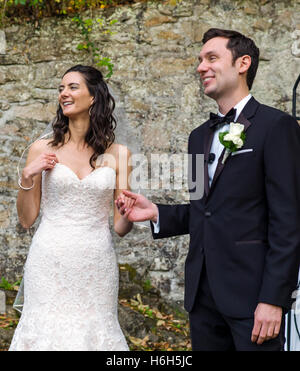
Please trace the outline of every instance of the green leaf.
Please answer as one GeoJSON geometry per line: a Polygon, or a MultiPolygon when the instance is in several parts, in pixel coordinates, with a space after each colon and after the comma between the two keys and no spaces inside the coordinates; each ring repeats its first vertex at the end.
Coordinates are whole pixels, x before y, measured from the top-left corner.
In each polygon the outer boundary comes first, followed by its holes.
{"type": "Polygon", "coordinates": [[[21,279],[17,280],[13,285],[14,286],[20,286],[21,282],[21,279]]]}
{"type": "Polygon", "coordinates": [[[12,285],[3,277],[1,279],[0,288],[7,290],[11,290],[12,289],[12,285]]]}
{"type": "Polygon", "coordinates": [[[14,4],[17,5],[26,5],[27,0],[14,0],[14,4]]]}
{"type": "Polygon", "coordinates": [[[93,20],[92,19],[88,19],[84,21],[84,24],[88,27],[93,25],[93,20]]]}

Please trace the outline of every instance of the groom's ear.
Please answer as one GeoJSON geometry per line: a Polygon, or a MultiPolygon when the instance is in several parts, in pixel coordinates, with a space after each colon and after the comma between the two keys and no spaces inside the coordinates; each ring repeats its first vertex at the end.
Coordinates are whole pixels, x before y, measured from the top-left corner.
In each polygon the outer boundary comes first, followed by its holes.
{"type": "Polygon", "coordinates": [[[250,56],[248,55],[243,55],[237,59],[236,63],[238,63],[239,73],[242,74],[246,73],[250,67],[252,61],[250,56]]]}

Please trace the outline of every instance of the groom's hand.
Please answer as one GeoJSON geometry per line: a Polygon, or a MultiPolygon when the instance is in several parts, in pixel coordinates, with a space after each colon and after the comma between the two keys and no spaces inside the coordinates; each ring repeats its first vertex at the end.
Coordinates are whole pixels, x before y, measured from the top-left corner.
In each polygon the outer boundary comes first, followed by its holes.
{"type": "Polygon", "coordinates": [[[255,311],[254,316],[254,325],[251,338],[251,342],[256,342],[257,344],[261,344],[265,341],[275,338],[279,335],[281,325],[282,317],[282,308],[277,306],[264,303],[259,303],[255,311]]]}
{"type": "Polygon", "coordinates": [[[127,219],[132,222],[138,222],[150,220],[157,223],[158,214],[158,210],[157,206],[147,199],[147,198],[140,194],[136,194],[126,190],[125,189],[116,201],[117,207],[121,215],[126,214],[127,219]],[[128,199],[134,202],[128,203],[128,199]],[[128,208],[128,204],[130,204],[129,211],[128,208]]]}

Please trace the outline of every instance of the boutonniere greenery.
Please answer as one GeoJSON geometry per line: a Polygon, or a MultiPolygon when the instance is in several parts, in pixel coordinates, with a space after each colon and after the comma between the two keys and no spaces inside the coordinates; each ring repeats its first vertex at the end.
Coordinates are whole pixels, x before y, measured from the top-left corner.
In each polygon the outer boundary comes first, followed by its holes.
{"type": "Polygon", "coordinates": [[[237,123],[231,122],[230,124],[229,131],[219,133],[219,139],[221,143],[225,148],[225,152],[222,160],[222,164],[224,164],[230,153],[234,152],[243,147],[246,137],[246,135],[244,131],[244,125],[237,123]]]}

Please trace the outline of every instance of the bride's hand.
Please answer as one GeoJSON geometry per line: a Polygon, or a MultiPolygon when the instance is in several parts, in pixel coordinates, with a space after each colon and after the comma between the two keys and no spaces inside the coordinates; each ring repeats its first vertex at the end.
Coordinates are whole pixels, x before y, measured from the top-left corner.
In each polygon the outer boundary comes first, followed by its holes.
{"type": "Polygon", "coordinates": [[[124,215],[129,221],[134,222],[138,222],[150,220],[156,223],[158,215],[158,210],[157,206],[141,194],[137,194],[124,190],[121,194],[116,201],[116,204],[121,215],[124,215]],[[127,200],[130,198],[131,202],[127,200]],[[125,202],[122,201],[125,200],[125,202]]]}
{"type": "Polygon", "coordinates": [[[135,200],[131,198],[127,197],[122,193],[121,194],[115,201],[116,206],[120,214],[124,219],[128,219],[128,216],[131,211],[131,209],[134,204],[135,200]]]}
{"type": "Polygon", "coordinates": [[[49,170],[53,169],[55,165],[59,162],[55,154],[53,153],[41,153],[36,159],[31,162],[23,169],[22,176],[26,179],[31,179],[35,176],[39,174],[44,170],[49,170]]]}

